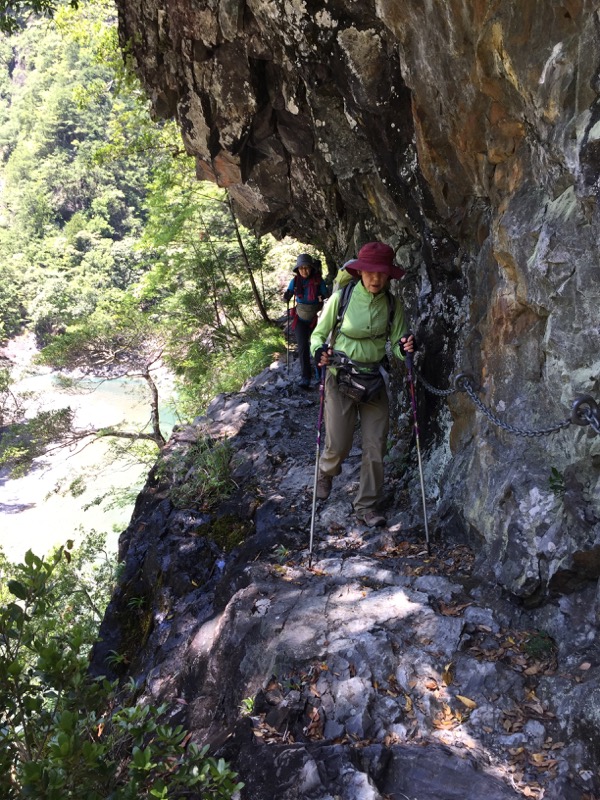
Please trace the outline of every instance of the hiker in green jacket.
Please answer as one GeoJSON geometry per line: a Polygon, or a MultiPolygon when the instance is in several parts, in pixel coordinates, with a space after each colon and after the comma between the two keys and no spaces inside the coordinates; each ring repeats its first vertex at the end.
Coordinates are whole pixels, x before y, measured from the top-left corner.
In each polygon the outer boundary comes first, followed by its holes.
{"type": "Polygon", "coordinates": [[[356,260],[346,267],[356,280],[348,301],[342,297],[351,290],[343,289],[333,294],[326,304],[311,337],[311,350],[319,368],[327,367],[325,383],[325,444],[319,463],[317,498],[324,500],[329,497],[334,477],[340,474],[343,462],[351,450],[357,414],[361,420],[362,456],[359,490],[353,505],[358,520],[370,527],[387,525],[386,520],[377,507],[381,499],[384,480],[383,462],[389,428],[389,401],[381,364],[386,354],[386,342],[390,340],[393,353],[403,361],[405,352],[413,352],[414,340],[408,333],[401,304],[387,291],[390,279],[402,277],[404,273],[394,262],[394,250],[387,245],[379,242],[371,242],[362,247],[356,260]],[[339,319],[341,302],[348,302],[339,319]]]}

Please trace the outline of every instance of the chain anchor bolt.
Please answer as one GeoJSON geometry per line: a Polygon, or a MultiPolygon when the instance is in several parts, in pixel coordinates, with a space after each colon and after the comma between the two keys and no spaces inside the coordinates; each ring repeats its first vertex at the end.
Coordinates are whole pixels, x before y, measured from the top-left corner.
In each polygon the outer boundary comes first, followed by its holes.
{"type": "Polygon", "coordinates": [[[571,419],[572,423],[580,426],[591,425],[596,433],[600,433],[600,408],[594,398],[589,395],[581,395],[576,397],[572,404],[571,419]]]}
{"type": "Polygon", "coordinates": [[[457,374],[454,380],[455,391],[459,391],[464,392],[468,391],[467,387],[469,386],[473,389],[475,382],[473,377],[470,373],[462,372],[457,374]]]}

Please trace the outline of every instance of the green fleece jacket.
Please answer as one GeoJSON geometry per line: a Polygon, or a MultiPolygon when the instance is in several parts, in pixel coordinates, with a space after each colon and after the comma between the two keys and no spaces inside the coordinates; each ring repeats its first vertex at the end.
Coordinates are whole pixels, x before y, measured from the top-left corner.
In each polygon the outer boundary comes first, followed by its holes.
{"type": "MultiPolygon", "coordinates": [[[[374,363],[382,360],[386,352],[386,348],[389,307],[385,291],[375,295],[367,291],[360,281],[354,288],[340,328],[334,341],[334,350],[342,352],[353,361],[368,363],[374,363]]],[[[311,336],[310,346],[313,357],[319,347],[323,347],[336,322],[341,293],[339,290],[331,296],[324,307],[318,323],[311,336]]],[[[394,297],[394,313],[389,337],[394,355],[404,360],[399,344],[400,340],[407,332],[402,306],[394,297]]]]}

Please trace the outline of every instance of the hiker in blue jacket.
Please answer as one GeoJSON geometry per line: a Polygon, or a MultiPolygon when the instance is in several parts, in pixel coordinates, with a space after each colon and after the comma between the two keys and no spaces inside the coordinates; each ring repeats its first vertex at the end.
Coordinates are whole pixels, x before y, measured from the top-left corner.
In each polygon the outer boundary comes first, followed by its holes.
{"type": "Polygon", "coordinates": [[[297,258],[293,271],[295,275],[283,296],[284,301],[289,302],[294,297],[295,305],[290,312],[291,324],[294,331],[297,343],[301,374],[300,387],[309,389],[313,370],[310,351],[310,335],[317,322],[317,315],[322,306],[324,300],[329,296],[329,292],[320,272],[319,265],[309,254],[300,254],[297,258]]]}

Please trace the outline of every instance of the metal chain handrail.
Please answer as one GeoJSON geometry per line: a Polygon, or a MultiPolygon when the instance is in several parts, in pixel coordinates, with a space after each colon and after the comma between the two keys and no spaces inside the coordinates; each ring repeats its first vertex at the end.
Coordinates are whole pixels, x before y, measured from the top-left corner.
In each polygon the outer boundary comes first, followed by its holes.
{"type": "MultiPolygon", "coordinates": [[[[421,374],[415,366],[415,372],[417,376],[418,380],[430,393],[440,397],[446,397],[460,390],[456,386],[456,381],[455,385],[448,389],[443,390],[435,387],[430,384],[421,374]]],[[[457,376],[456,380],[462,376],[462,372],[461,375],[457,376]]]]}
{"type": "Polygon", "coordinates": [[[551,434],[567,428],[572,424],[581,426],[590,425],[596,434],[600,434],[600,407],[590,395],[583,395],[576,397],[572,404],[571,416],[547,428],[530,430],[513,426],[503,421],[488,408],[477,395],[474,388],[472,376],[466,373],[460,373],[455,377],[453,386],[447,389],[440,389],[431,385],[416,368],[415,370],[417,378],[427,391],[439,397],[447,397],[456,392],[465,392],[473,402],[492,423],[504,430],[513,434],[526,437],[538,437],[551,434]]]}

